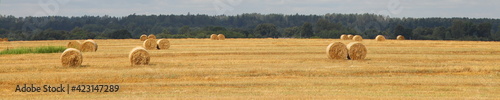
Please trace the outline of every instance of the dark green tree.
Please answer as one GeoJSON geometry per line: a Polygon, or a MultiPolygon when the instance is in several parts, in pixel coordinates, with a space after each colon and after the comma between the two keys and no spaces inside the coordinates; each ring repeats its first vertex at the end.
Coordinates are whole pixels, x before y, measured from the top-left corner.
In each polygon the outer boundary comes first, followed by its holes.
{"type": "Polygon", "coordinates": [[[322,31],[332,30],[330,21],[326,19],[320,19],[316,22],[315,31],[318,33],[322,31]]]}
{"type": "Polygon", "coordinates": [[[399,24],[400,25],[397,25],[394,29],[394,35],[398,36],[396,35],[402,35],[406,37],[407,38],[411,38],[412,34],[410,33],[412,32],[411,29],[407,29],[403,26],[399,24]]]}
{"type": "Polygon", "coordinates": [[[265,24],[261,24],[257,25],[257,26],[254,31],[256,35],[256,36],[267,37],[271,37],[275,38],[279,37],[279,32],[278,34],[277,28],[274,24],[268,23],[263,23],[265,24]]]}
{"type": "Polygon", "coordinates": [[[294,27],[285,28],[284,31],[283,36],[286,37],[300,37],[301,29],[300,31],[301,28],[296,26],[294,27]]]}
{"type": "Polygon", "coordinates": [[[95,32],[95,38],[104,39],[109,38],[111,34],[117,30],[125,29],[132,33],[133,38],[138,38],[138,35],[145,34],[162,34],[162,36],[175,38],[190,37],[200,37],[205,38],[209,34],[223,32],[230,34],[234,33],[234,37],[240,37],[240,33],[244,34],[244,37],[311,37],[338,38],[337,34],[358,34],[370,38],[376,34],[382,34],[387,33],[388,38],[392,38],[398,35],[404,35],[409,39],[437,39],[460,40],[499,40],[495,38],[500,28],[495,26],[500,25],[500,19],[476,18],[390,18],[385,16],[373,14],[337,14],[339,13],[320,15],[306,15],[294,14],[290,15],[282,14],[270,14],[248,13],[247,14],[214,16],[198,14],[178,15],[138,15],[134,14],[122,17],[104,16],[77,16],[73,17],[57,16],[39,16],[17,17],[10,15],[0,15],[0,32],[0,37],[7,37],[13,40],[30,40],[34,39],[38,40],[53,39],[77,39],[92,38],[95,32]],[[270,32],[256,32],[256,26],[263,23],[274,24],[276,31],[270,32]],[[312,35],[308,35],[301,31],[303,23],[313,23],[312,35]],[[294,27],[299,27],[299,33],[294,33],[294,27]],[[428,30],[432,30],[432,35],[430,35],[428,30]],[[170,32],[164,32],[166,28],[170,32]],[[83,31],[77,28],[81,27],[83,31]],[[299,35],[290,35],[292,34],[301,34],[299,35]]]}
{"type": "Polygon", "coordinates": [[[459,20],[455,20],[450,28],[451,29],[450,34],[451,32],[451,37],[456,39],[463,38],[466,34],[466,28],[467,30],[465,23],[463,21],[459,20]]]}
{"type": "Polygon", "coordinates": [[[88,32],[88,31],[83,29],[79,27],[76,27],[69,32],[70,34],[71,35],[67,38],[70,39],[94,39],[96,35],[95,33],[88,32]]]}
{"type": "Polygon", "coordinates": [[[480,38],[481,37],[489,37],[491,36],[491,32],[492,24],[487,22],[486,23],[482,23],[478,25],[477,30],[478,28],[477,33],[480,38]]]}
{"type": "Polygon", "coordinates": [[[446,32],[447,34],[446,28],[445,28],[442,26],[438,27],[436,27],[433,29],[433,33],[432,34],[435,39],[440,40],[445,39],[446,32]]]}
{"type": "Polygon", "coordinates": [[[108,35],[108,38],[115,39],[127,39],[132,38],[131,34],[128,30],[122,29],[120,30],[118,30],[113,32],[108,35]]]}
{"type": "Polygon", "coordinates": [[[301,37],[308,38],[312,37],[314,33],[313,32],[313,27],[311,23],[307,22],[303,24],[301,28],[301,32],[300,30],[301,34],[301,37]]]}
{"type": "Polygon", "coordinates": [[[188,34],[191,30],[189,26],[184,26],[179,29],[180,34],[188,34]]]}

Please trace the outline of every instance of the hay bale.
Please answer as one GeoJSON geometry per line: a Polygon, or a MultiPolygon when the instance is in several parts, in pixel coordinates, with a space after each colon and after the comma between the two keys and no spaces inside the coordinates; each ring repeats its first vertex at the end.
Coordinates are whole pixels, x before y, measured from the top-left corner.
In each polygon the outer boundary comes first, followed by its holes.
{"type": "Polygon", "coordinates": [[[336,42],[329,44],[326,49],[326,53],[328,57],[328,58],[333,59],[346,59],[347,57],[347,49],[346,45],[340,42],[336,42]]]}
{"type": "Polygon", "coordinates": [[[97,51],[98,47],[97,43],[95,41],[91,40],[87,40],[85,41],[81,44],[80,49],[82,52],[93,52],[97,51]]]}
{"type": "Polygon", "coordinates": [[[65,50],[60,57],[61,61],[63,67],[76,67],[81,66],[83,59],[82,53],[78,50],[74,48],[69,48],[65,50]]]}
{"type": "Polygon", "coordinates": [[[0,42],[2,42],[4,39],[5,38],[0,38],[0,42]]]}
{"type": "Polygon", "coordinates": [[[79,49],[81,45],[82,44],[78,41],[71,41],[67,43],[66,47],[68,48],[72,48],[79,49]]]}
{"type": "Polygon", "coordinates": [[[405,37],[401,35],[398,35],[397,38],[397,40],[405,40],[405,37]]]}
{"type": "Polygon", "coordinates": [[[143,47],[148,50],[152,50],[157,49],[157,43],[155,39],[148,39],[143,42],[143,47]]]}
{"type": "Polygon", "coordinates": [[[3,38],[3,40],[4,42],[8,42],[9,41],[8,38],[3,38]]]}
{"type": "Polygon", "coordinates": [[[352,42],[347,45],[348,53],[347,58],[353,60],[362,60],[366,57],[367,51],[366,47],[362,44],[357,42],[352,42]]]}
{"type": "Polygon", "coordinates": [[[218,40],[225,40],[225,36],[222,34],[218,34],[217,36],[218,40]]]}
{"type": "Polygon", "coordinates": [[[142,41],[146,41],[144,40],[148,39],[148,36],[144,34],[140,36],[140,40],[142,41]]]}
{"type": "MultiPolygon", "coordinates": [[[[129,54],[129,58],[132,65],[132,66],[137,65],[148,65],[150,61],[150,56],[147,50],[141,47],[137,47],[133,49],[132,50],[129,54]]],[[[148,40],[150,40],[149,38],[148,40]]]]}
{"type": "Polygon", "coordinates": [[[348,40],[352,40],[354,36],[355,35],[347,35],[348,39],[348,40]]]}
{"type": "Polygon", "coordinates": [[[216,34],[212,34],[210,37],[211,40],[218,40],[218,36],[216,34]]]}
{"type": "Polygon", "coordinates": [[[156,39],[156,36],[154,34],[150,34],[148,37],[148,39],[156,39]]]}
{"type": "Polygon", "coordinates": [[[364,39],[359,35],[355,35],[352,39],[352,40],[357,41],[362,41],[364,39]]]}
{"type": "Polygon", "coordinates": [[[377,41],[385,41],[387,39],[382,35],[377,35],[375,39],[377,41]]]}
{"type": "Polygon", "coordinates": [[[340,37],[341,40],[349,40],[349,39],[348,35],[342,34],[340,37]]]}
{"type": "Polygon", "coordinates": [[[161,39],[157,40],[157,49],[166,49],[164,50],[169,49],[170,45],[169,41],[165,39],[161,39]]]}

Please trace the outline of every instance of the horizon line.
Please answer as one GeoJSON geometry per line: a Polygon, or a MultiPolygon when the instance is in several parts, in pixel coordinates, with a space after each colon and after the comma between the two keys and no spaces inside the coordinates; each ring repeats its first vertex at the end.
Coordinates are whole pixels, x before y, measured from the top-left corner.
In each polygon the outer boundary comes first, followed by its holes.
{"type": "Polygon", "coordinates": [[[333,14],[350,15],[362,15],[366,14],[380,16],[390,18],[397,18],[401,19],[408,18],[422,19],[431,18],[446,18],[457,19],[455,18],[462,19],[500,19],[500,18],[479,17],[458,17],[460,16],[452,17],[437,17],[439,16],[431,17],[396,17],[388,15],[379,14],[373,13],[336,13],[316,14],[301,14],[297,13],[293,14],[277,13],[255,13],[257,12],[251,13],[231,14],[226,15],[226,14],[215,15],[205,14],[195,13],[197,14],[192,14],[189,12],[185,14],[139,14],[133,13],[128,15],[122,16],[113,16],[105,14],[106,15],[73,15],[69,16],[65,15],[57,15],[37,16],[17,16],[6,14],[0,14],[0,17],[8,16],[12,16],[16,18],[22,17],[20,18],[33,17],[83,17],[87,16],[100,17],[106,16],[115,17],[127,17],[133,15],[149,16],[168,15],[196,15],[194,16],[201,15],[205,15],[214,17],[221,16],[235,16],[249,14],[271,15],[286,15],[284,16],[291,15],[310,15],[325,16],[329,14],[333,14]]]}

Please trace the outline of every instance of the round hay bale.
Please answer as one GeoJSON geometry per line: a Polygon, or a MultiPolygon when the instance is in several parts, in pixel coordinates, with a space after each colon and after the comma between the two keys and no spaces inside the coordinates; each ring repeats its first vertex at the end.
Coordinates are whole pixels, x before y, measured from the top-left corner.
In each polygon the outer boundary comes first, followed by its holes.
{"type": "Polygon", "coordinates": [[[210,37],[211,40],[218,40],[218,36],[216,34],[212,34],[210,37]]]}
{"type": "Polygon", "coordinates": [[[5,38],[0,38],[0,42],[2,42],[4,39],[5,38]]]}
{"type": "Polygon", "coordinates": [[[218,40],[225,40],[225,35],[221,34],[218,34],[217,36],[218,40]]]}
{"type": "Polygon", "coordinates": [[[65,50],[60,57],[61,61],[63,67],[76,67],[81,66],[83,59],[82,53],[78,50],[74,48],[69,48],[65,50]]]}
{"type": "Polygon", "coordinates": [[[348,35],[342,34],[340,37],[341,40],[349,40],[349,39],[348,35]]]}
{"type": "Polygon", "coordinates": [[[347,58],[353,60],[362,60],[366,57],[367,51],[366,47],[362,44],[357,42],[352,42],[347,45],[348,53],[347,58]]]}
{"type": "Polygon", "coordinates": [[[355,35],[352,39],[352,40],[357,41],[362,41],[364,39],[359,35],[355,35]]]}
{"type": "Polygon", "coordinates": [[[328,58],[333,59],[346,59],[347,57],[347,53],[348,53],[346,45],[340,42],[335,42],[330,44],[329,44],[326,49],[326,53],[328,57],[328,58]]]}
{"type": "Polygon", "coordinates": [[[157,49],[157,43],[155,39],[148,39],[143,42],[143,47],[148,50],[152,50],[157,49]]]}
{"type": "Polygon", "coordinates": [[[150,34],[148,37],[148,39],[156,39],[156,36],[154,34],[150,34]]]}
{"type": "Polygon", "coordinates": [[[9,41],[8,38],[3,38],[3,41],[8,42],[9,41]]]}
{"type": "Polygon", "coordinates": [[[397,40],[405,40],[405,37],[401,35],[398,35],[397,38],[397,40]]]}
{"type": "Polygon", "coordinates": [[[97,51],[98,47],[97,43],[92,40],[87,40],[85,41],[81,44],[80,49],[82,52],[93,52],[97,51]]]}
{"type": "Polygon", "coordinates": [[[169,49],[170,45],[169,41],[165,39],[161,39],[157,40],[157,49],[166,49],[164,50],[169,49]]]}
{"type": "Polygon", "coordinates": [[[146,41],[144,40],[148,39],[148,36],[144,34],[140,36],[140,40],[142,41],[146,41]]]}
{"type": "Polygon", "coordinates": [[[79,49],[81,45],[82,44],[78,41],[71,41],[69,42],[68,42],[66,47],[68,48],[72,48],[79,49]]]}
{"type": "Polygon", "coordinates": [[[150,56],[147,50],[141,47],[137,47],[133,49],[132,50],[129,54],[129,58],[132,65],[132,66],[137,65],[148,65],[150,61],[150,56]]]}
{"type": "Polygon", "coordinates": [[[348,39],[348,40],[352,40],[354,36],[355,35],[347,35],[348,39]]]}
{"type": "Polygon", "coordinates": [[[377,41],[385,41],[387,39],[382,35],[377,35],[375,39],[377,41]]]}

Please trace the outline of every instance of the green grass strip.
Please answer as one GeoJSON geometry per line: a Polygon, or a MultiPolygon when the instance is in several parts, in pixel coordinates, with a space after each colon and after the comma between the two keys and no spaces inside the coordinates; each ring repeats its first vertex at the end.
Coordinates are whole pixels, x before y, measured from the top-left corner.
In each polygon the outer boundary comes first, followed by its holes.
{"type": "Polygon", "coordinates": [[[19,54],[36,53],[60,53],[62,52],[67,48],[63,46],[42,46],[40,47],[23,47],[11,49],[6,49],[0,52],[0,55],[5,54],[19,54]]]}

